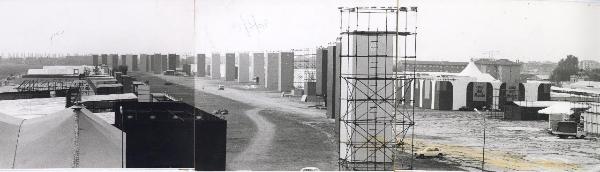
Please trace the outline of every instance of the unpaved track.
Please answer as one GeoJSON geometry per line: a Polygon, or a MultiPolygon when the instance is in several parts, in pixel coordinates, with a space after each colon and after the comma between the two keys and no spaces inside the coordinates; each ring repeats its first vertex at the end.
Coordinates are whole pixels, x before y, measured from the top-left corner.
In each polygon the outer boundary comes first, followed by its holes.
{"type": "Polygon", "coordinates": [[[275,130],[276,126],[261,115],[258,112],[264,109],[255,108],[247,111],[244,113],[253,121],[257,128],[257,132],[250,144],[245,150],[236,157],[230,165],[229,169],[244,170],[261,169],[265,168],[262,166],[268,165],[263,162],[266,158],[269,152],[269,148],[272,147],[273,139],[275,134],[275,130]]]}

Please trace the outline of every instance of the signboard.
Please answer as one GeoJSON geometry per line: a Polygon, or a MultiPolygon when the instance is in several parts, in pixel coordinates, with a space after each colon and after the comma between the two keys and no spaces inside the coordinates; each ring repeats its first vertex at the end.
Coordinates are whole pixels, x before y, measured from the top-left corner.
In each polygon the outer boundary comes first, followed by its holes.
{"type": "Polygon", "coordinates": [[[473,101],[486,101],[486,95],[487,87],[487,83],[478,82],[474,82],[476,83],[473,83],[473,101]]]}

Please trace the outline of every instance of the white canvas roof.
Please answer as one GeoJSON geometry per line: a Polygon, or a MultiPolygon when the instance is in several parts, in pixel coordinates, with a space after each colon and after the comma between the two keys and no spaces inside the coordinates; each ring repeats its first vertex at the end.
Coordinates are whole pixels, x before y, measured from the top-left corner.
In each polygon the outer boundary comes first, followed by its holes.
{"type": "MultiPolygon", "coordinates": [[[[85,168],[120,168],[123,160],[122,151],[122,142],[124,135],[121,131],[97,117],[85,108],[78,110],[70,108],[42,117],[24,120],[21,125],[20,130],[0,130],[0,135],[5,136],[2,140],[9,140],[18,138],[18,142],[0,142],[2,149],[12,149],[13,154],[0,154],[0,168],[70,168],[75,166],[85,168]],[[79,161],[74,161],[76,157],[79,161]]],[[[9,123],[3,122],[8,120],[0,118],[0,127],[10,128],[15,126],[9,123]]]]}
{"type": "Polygon", "coordinates": [[[28,119],[43,116],[57,112],[63,110],[65,107],[66,98],[62,97],[57,97],[53,98],[42,98],[28,99],[6,100],[0,100],[0,109],[3,111],[1,112],[14,117],[28,119]]]}
{"type": "Polygon", "coordinates": [[[489,74],[481,72],[478,67],[473,63],[475,62],[469,62],[469,63],[465,68],[465,69],[458,74],[456,75],[459,76],[465,76],[472,77],[476,78],[477,82],[493,82],[497,81],[496,79],[489,74]]]}

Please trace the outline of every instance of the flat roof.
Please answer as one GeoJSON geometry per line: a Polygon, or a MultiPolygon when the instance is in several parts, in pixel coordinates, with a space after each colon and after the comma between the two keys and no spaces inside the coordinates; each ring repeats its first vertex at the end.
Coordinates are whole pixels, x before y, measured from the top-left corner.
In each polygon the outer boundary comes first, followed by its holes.
{"type": "Polygon", "coordinates": [[[101,101],[121,100],[136,99],[137,99],[137,96],[135,94],[131,93],[127,93],[123,94],[116,94],[100,95],[82,96],[82,102],[101,101]]]}
{"type": "Polygon", "coordinates": [[[124,85],[120,84],[98,84],[97,86],[96,84],[96,88],[107,87],[121,87],[124,85]]]}

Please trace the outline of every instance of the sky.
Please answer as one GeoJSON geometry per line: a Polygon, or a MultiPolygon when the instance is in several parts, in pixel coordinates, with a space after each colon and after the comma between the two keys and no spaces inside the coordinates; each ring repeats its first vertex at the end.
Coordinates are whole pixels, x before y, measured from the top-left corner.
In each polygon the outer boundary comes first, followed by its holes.
{"type": "MultiPolygon", "coordinates": [[[[340,33],[339,6],[394,6],[396,1],[390,0],[114,0],[0,0],[0,54],[33,53],[176,53],[182,54],[249,51],[271,51],[312,48],[328,45],[336,40],[340,33]]],[[[431,60],[466,61],[472,58],[491,57],[527,61],[557,61],[570,53],[583,59],[600,59],[600,0],[403,0],[402,6],[419,6],[418,27],[418,60],[431,60]]]]}
{"type": "MultiPolygon", "coordinates": [[[[419,6],[417,53],[419,60],[467,61],[472,58],[492,57],[524,61],[557,61],[570,53],[584,59],[600,59],[600,1],[521,0],[410,0],[400,2],[405,6],[419,6]]],[[[373,1],[347,0],[293,0],[200,0],[197,4],[197,30],[196,51],[203,52],[256,51],[313,48],[334,42],[340,31],[339,12],[336,7],[367,6],[394,6],[396,1],[377,0],[373,1]]]]}
{"type": "Polygon", "coordinates": [[[0,0],[0,52],[6,55],[10,53],[119,53],[194,52],[194,1],[190,0],[0,0]]]}

